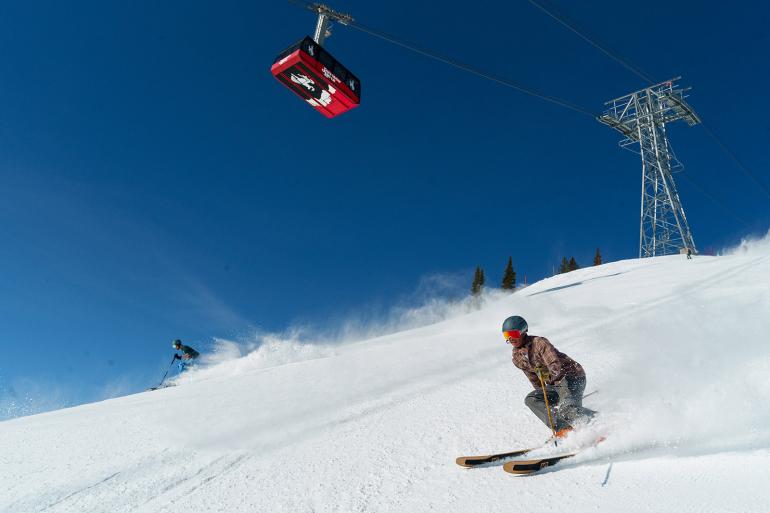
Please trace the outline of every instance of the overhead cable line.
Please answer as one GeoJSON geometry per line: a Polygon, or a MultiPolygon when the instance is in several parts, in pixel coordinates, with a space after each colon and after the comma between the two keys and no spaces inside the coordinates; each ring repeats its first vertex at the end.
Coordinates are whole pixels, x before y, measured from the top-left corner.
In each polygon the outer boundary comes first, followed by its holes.
{"type": "MultiPolygon", "coordinates": [[[[461,62],[428,49],[422,48],[380,31],[365,26],[349,19],[339,21],[345,25],[427,57],[444,63],[454,67],[529,95],[596,119],[596,113],[563,99],[546,94],[508,79],[499,77],[475,67],[461,62]]],[[[318,4],[313,4],[299,0],[289,0],[289,2],[302,6],[317,13],[318,4]]]]}
{"type": "MultiPolygon", "coordinates": [[[[651,77],[623,59],[615,52],[605,46],[600,44],[582,32],[572,24],[566,21],[563,16],[559,16],[552,11],[547,9],[535,0],[527,0],[531,4],[596,48],[651,85],[655,82],[651,77]]],[[[724,143],[708,125],[701,118],[700,123],[708,135],[753,182],[757,184],[765,195],[770,199],[770,189],[760,181],[758,177],[739,159],[734,151],[724,143]]],[[[692,178],[688,177],[688,180],[695,183],[692,178]]],[[[700,191],[704,191],[700,186],[700,191]]]]}
{"type": "Polygon", "coordinates": [[[741,223],[747,228],[751,227],[750,223],[741,217],[717,198],[704,189],[701,185],[684,171],[680,171],[679,174],[683,176],[698,190],[705,196],[723,209],[723,211],[731,215],[735,219],[741,223]]]}
{"type": "Polygon", "coordinates": [[[384,33],[375,31],[357,23],[352,23],[352,27],[402,47],[468,72],[522,92],[549,102],[572,110],[594,118],[596,114],[586,109],[559,98],[551,96],[514,82],[510,80],[492,75],[479,69],[428,50],[398,40],[384,33]]]}
{"type": "Polygon", "coordinates": [[[603,45],[585,35],[571,24],[566,21],[561,17],[549,10],[539,3],[533,0],[527,0],[531,4],[568,29],[585,41],[596,48],[609,57],[617,62],[630,71],[650,84],[656,83],[651,77],[636,67],[627,62],[615,52],[603,45]]]}
{"type": "Polygon", "coordinates": [[[722,149],[733,161],[741,169],[757,184],[765,195],[770,199],[770,191],[767,186],[759,180],[756,176],[738,157],[711,129],[710,127],[701,120],[701,124],[706,132],[722,149]]]}

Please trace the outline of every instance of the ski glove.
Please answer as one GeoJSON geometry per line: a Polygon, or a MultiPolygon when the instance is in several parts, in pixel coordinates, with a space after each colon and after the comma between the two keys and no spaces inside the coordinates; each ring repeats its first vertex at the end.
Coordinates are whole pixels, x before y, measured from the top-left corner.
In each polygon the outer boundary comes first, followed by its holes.
{"type": "Polygon", "coordinates": [[[547,383],[549,381],[550,377],[550,376],[549,372],[547,368],[537,367],[535,370],[537,375],[538,373],[540,377],[542,377],[543,381],[547,383]]]}

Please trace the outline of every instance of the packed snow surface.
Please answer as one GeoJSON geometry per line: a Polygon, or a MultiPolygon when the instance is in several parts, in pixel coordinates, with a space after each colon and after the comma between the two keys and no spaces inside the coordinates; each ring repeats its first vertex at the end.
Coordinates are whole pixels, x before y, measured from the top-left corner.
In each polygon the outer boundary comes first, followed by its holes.
{"type": "Polygon", "coordinates": [[[721,257],[677,256],[617,262],[546,279],[512,295],[488,297],[478,310],[454,315],[435,324],[385,336],[333,345],[308,344],[302,341],[265,343],[247,355],[207,366],[177,380],[179,386],[0,423],[0,512],[102,512],[514,512],[770,512],[770,249],[761,243],[721,257]],[[500,464],[468,470],[455,465],[455,457],[541,445],[550,433],[522,403],[532,386],[510,362],[510,349],[500,335],[501,320],[516,313],[529,320],[531,334],[544,336],[584,366],[588,377],[586,405],[602,413],[595,423],[569,437],[560,448],[545,447],[539,453],[562,452],[605,434],[606,441],[544,472],[523,478],[506,474],[500,464]]]}

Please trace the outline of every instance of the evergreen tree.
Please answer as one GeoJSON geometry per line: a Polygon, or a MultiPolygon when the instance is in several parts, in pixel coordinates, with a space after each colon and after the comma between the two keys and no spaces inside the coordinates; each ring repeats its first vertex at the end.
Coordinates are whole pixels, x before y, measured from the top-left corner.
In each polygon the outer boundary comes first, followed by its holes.
{"type": "Polygon", "coordinates": [[[594,266],[597,266],[602,264],[602,259],[599,248],[597,246],[596,253],[593,263],[594,266]]]}
{"type": "Polygon", "coordinates": [[[471,288],[471,293],[473,296],[477,296],[481,294],[485,281],[485,277],[483,269],[479,266],[477,266],[475,272],[474,277],[471,288]]]}
{"type": "Polygon", "coordinates": [[[575,257],[571,257],[569,261],[568,267],[568,271],[572,271],[576,270],[580,268],[575,259],[573,258],[575,257]]]}
{"type": "Polygon", "coordinates": [[[566,257],[563,257],[562,260],[560,267],[559,273],[566,273],[570,271],[568,261],[566,257]]]}
{"type": "Polygon", "coordinates": [[[516,273],[513,269],[512,262],[512,257],[509,256],[509,260],[505,269],[502,281],[502,289],[511,291],[515,290],[516,286],[516,273]]]}

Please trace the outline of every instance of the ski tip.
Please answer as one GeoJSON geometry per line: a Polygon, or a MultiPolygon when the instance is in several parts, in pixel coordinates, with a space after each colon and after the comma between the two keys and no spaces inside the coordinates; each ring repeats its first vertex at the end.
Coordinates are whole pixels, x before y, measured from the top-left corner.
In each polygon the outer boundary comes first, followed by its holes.
{"type": "Polygon", "coordinates": [[[510,462],[503,465],[503,470],[509,474],[520,475],[525,475],[534,472],[534,470],[523,470],[516,467],[514,462],[510,462]]]}
{"type": "Polygon", "coordinates": [[[547,461],[536,460],[531,462],[526,461],[524,462],[509,462],[503,465],[503,470],[507,473],[515,475],[528,475],[546,468],[551,464],[547,461]]]}
{"type": "Polygon", "coordinates": [[[514,457],[518,457],[531,451],[531,448],[525,448],[507,452],[484,455],[465,456],[459,457],[455,460],[458,465],[468,468],[478,467],[484,465],[498,462],[502,460],[514,457]]]}
{"type": "Polygon", "coordinates": [[[462,457],[458,457],[455,461],[457,465],[467,468],[470,468],[474,466],[474,464],[467,461],[473,457],[463,456],[462,457]]]}
{"type": "Polygon", "coordinates": [[[575,456],[576,452],[553,457],[549,457],[540,459],[526,460],[521,460],[509,462],[503,465],[503,470],[508,473],[518,475],[523,475],[535,473],[552,466],[565,459],[575,456]]]}

